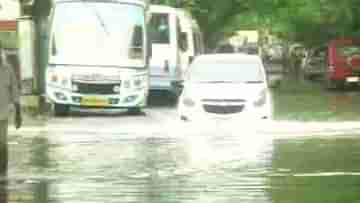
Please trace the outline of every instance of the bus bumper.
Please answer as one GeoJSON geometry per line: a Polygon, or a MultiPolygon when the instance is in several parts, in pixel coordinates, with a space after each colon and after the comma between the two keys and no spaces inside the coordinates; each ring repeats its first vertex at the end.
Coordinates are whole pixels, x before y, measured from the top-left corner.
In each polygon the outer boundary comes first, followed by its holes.
{"type": "Polygon", "coordinates": [[[126,92],[125,91],[119,94],[113,95],[90,95],[86,94],[86,95],[79,93],[74,93],[70,90],[61,88],[48,86],[47,89],[47,98],[48,102],[55,104],[60,104],[79,107],[87,107],[110,108],[130,108],[137,107],[141,108],[146,106],[147,102],[148,92],[146,88],[139,89],[135,91],[134,90],[126,92]]]}

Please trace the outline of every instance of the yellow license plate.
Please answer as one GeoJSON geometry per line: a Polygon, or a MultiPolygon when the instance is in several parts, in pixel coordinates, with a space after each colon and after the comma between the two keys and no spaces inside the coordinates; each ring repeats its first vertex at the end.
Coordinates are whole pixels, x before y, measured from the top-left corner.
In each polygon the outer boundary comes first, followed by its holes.
{"type": "Polygon", "coordinates": [[[109,105],[108,100],[106,99],[94,97],[83,97],[81,103],[81,105],[85,106],[89,106],[104,107],[109,105]]]}

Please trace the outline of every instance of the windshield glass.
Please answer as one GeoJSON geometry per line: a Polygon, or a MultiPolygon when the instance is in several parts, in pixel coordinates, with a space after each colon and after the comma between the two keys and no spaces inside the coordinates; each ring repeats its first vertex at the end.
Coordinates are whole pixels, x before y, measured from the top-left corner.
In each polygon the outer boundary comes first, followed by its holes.
{"type": "Polygon", "coordinates": [[[231,62],[209,63],[198,63],[194,62],[190,68],[189,76],[190,81],[195,82],[264,82],[264,77],[262,71],[261,65],[257,63],[235,63],[231,62]]]}
{"type": "Polygon", "coordinates": [[[166,14],[153,13],[151,18],[150,29],[152,43],[161,44],[169,44],[170,42],[170,31],[169,20],[169,16],[170,15],[166,14]]]}
{"type": "Polygon", "coordinates": [[[56,5],[54,16],[52,33],[51,54],[50,63],[65,64],[98,65],[124,66],[144,67],[145,62],[144,51],[144,26],[145,22],[144,9],[138,6],[127,4],[97,2],[69,2],[56,5]]]}

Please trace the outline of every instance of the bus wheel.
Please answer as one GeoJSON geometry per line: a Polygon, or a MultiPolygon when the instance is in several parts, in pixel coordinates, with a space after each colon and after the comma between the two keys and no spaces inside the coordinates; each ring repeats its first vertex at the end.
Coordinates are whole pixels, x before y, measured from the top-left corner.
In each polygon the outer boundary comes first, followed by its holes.
{"type": "Polygon", "coordinates": [[[69,107],[68,105],[60,104],[55,104],[54,106],[54,110],[55,116],[61,116],[59,117],[67,116],[69,112],[69,107]]]}

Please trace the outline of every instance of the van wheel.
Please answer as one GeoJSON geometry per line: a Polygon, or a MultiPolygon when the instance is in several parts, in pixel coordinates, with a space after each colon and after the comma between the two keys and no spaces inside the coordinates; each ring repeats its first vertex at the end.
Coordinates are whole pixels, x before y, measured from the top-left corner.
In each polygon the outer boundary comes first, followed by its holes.
{"type": "Polygon", "coordinates": [[[337,81],[331,80],[327,78],[326,77],[325,84],[327,89],[330,90],[343,90],[345,87],[345,82],[343,81],[337,81]]]}
{"type": "Polygon", "coordinates": [[[142,108],[138,107],[131,107],[133,108],[128,108],[128,113],[132,115],[138,115],[142,113],[142,108]]]}
{"type": "Polygon", "coordinates": [[[55,104],[54,109],[55,116],[61,117],[66,116],[69,114],[69,109],[70,109],[68,105],[60,104],[55,104]]]}

